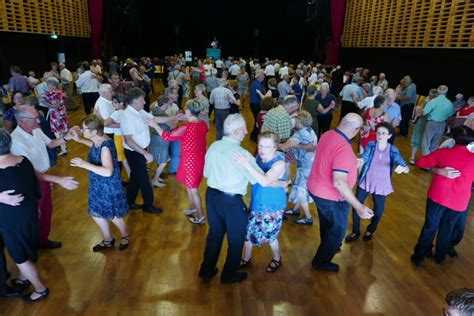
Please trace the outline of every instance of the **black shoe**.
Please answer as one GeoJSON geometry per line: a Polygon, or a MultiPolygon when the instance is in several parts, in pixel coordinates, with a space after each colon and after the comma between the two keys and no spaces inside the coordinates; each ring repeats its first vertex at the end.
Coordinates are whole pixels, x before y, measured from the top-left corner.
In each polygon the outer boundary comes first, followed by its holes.
{"type": "Polygon", "coordinates": [[[218,267],[214,268],[213,272],[209,274],[206,273],[206,274],[200,272],[199,275],[203,282],[209,282],[218,272],[218,267]]]}
{"type": "Polygon", "coordinates": [[[458,258],[458,254],[456,250],[454,249],[456,248],[450,248],[449,250],[448,248],[447,255],[454,259],[457,259],[458,258]]]}
{"type": "Polygon", "coordinates": [[[34,302],[45,299],[49,296],[49,290],[47,287],[44,291],[40,292],[35,291],[32,293],[31,293],[28,295],[23,296],[23,299],[28,302],[34,302]],[[34,293],[41,295],[38,298],[34,299],[31,298],[31,295],[34,293]]]}
{"type": "Polygon", "coordinates": [[[143,205],[132,203],[134,204],[131,204],[129,205],[129,209],[134,210],[138,209],[143,208],[143,205]]]}
{"type": "Polygon", "coordinates": [[[9,279],[11,277],[11,273],[8,271],[7,270],[6,279],[9,279]]]}
{"type": "Polygon", "coordinates": [[[124,240],[122,241],[127,241],[127,243],[126,244],[120,243],[118,248],[119,248],[120,251],[122,251],[128,248],[130,241],[130,237],[128,236],[124,236],[126,237],[121,237],[121,241],[124,240]]]}
{"type": "Polygon", "coordinates": [[[17,290],[22,291],[29,287],[31,284],[31,282],[29,280],[25,279],[24,280],[17,278],[19,279],[12,279],[11,282],[11,286],[15,289],[19,289],[17,290]]]}
{"type": "Polygon", "coordinates": [[[345,242],[351,242],[356,240],[359,239],[360,235],[360,233],[351,233],[351,234],[345,237],[345,242]]]}
{"type": "Polygon", "coordinates": [[[411,262],[415,264],[415,266],[420,266],[421,264],[424,260],[424,258],[419,259],[415,257],[414,253],[410,258],[411,262]]]}
{"type": "Polygon", "coordinates": [[[283,215],[282,219],[285,221],[286,220],[288,220],[288,216],[287,215],[283,215]]]}
{"type": "Polygon", "coordinates": [[[372,239],[373,233],[367,231],[364,235],[363,238],[364,241],[367,241],[372,239]]]}
{"type": "Polygon", "coordinates": [[[328,263],[326,264],[312,264],[312,267],[317,270],[319,270],[331,272],[338,272],[339,270],[339,265],[338,265],[334,263],[328,263]]]}
{"type": "Polygon", "coordinates": [[[238,271],[240,272],[235,272],[233,275],[229,276],[221,276],[221,283],[234,283],[241,282],[246,279],[248,275],[247,272],[242,272],[238,271]]]}
{"type": "Polygon", "coordinates": [[[48,242],[47,243],[40,246],[40,248],[45,249],[55,249],[60,248],[62,247],[62,243],[58,241],[54,241],[48,240],[48,242]]]}
{"type": "Polygon", "coordinates": [[[163,212],[163,209],[157,207],[151,206],[153,207],[145,208],[142,209],[143,211],[148,213],[159,214],[163,212]]]}
{"type": "Polygon", "coordinates": [[[0,291],[0,297],[12,297],[19,296],[21,291],[22,290],[16,289],[15,288],[8,286],[10,285],[5,285],[3,289],[3,290],[0,291]]]}
{"type": "Polygon", "coordinates": [[[112,241],[104,241],[104,240],[100,243],[96,245],[91,249],[95,252],[96,252],[108,249],[113,248],[115,243],[115,239],[110,240],[112,241]]]}
{"type": "Polygon", "coordinates": [[[128,186],[129,182],[129,181],[122,180],[122,185],[124,186],[128,186]]]}
{"type": "Polygon", "coordinates": [[[437,258],[435,256],[434,261],[438,264],[442,264],[444,261],[444,257],[443,259],[437,258]]]}

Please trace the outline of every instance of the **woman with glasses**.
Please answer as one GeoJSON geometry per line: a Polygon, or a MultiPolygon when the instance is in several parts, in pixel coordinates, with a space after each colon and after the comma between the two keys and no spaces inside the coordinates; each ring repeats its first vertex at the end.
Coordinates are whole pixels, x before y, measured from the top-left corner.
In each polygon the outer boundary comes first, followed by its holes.
{"type": "MultiPolygon", "coordinates": [[[[391,181],[391,175],[393,170],[393,166],[397,166],[394,170],[397,174],[408,173],[409,169],[406,163],[397,148],[389,143],[389,139],[395,135],[395,131],[392,125],[387,122],[382,122],[375,127],[376,140],[368,143],[362,156],[358,161],[359,168],[361,169],[356,195],[359,202],[363,203],[369,194],[372,194],[374,205],[374,215],[363,237],[364,240],[370,240],[376,229],[382,217],[387,196],[394,192],[391,181]]],[[[356,240],[360,237],[360,218],[357,213],[353,210],[353,226],[352,233],[345,238],[346,243],[356,240]]]]}

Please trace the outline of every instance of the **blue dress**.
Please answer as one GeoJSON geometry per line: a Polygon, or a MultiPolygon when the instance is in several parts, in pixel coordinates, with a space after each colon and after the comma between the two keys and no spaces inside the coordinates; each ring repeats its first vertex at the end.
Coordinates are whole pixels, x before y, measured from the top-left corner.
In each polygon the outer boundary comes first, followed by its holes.
{"type": "MultiPolygon", "coordinates": [[[[273,242],[277,237],[281,228],[283,217],[283,212],[286,207],[286,194],[283,188],[262,187],[259,183],[252,185],[252,196],[249,219],[247,230],[246,240],[251,242],[256,245],[259,245],[273,242]]],[[[283,159],[283,157],[278,156],[268,162],[264,163],[258,155],[257,157],[257,163],[262,170],[266,173],[271,168],[274,163],[283,159]]]]}
{"type": "Polygon", "coordinates": [[[108,147],[112,155],[113,165],[113,174],[109,177],[105,177],[89,171],[89,182],[90,180],[88,203],[88,211],[92,216],[107,220],[111,220],[114,218],[121,218],[128,214],[129,209],[121,180],[119,166],[116,149],[113,140],[109,139],[103,142],[99,147],[92,146],[87,161],[92,164],[102,167],[101,156],[102,147],[108,147]]]}

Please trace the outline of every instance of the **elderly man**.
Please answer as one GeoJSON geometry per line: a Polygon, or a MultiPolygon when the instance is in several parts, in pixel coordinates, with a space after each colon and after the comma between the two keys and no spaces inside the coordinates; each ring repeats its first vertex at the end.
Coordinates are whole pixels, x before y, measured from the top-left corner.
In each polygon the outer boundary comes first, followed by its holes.
{"type": "Polygon", "coordinates": [[[358,84],[359,80],[354,74],[351,84],[345,85],[339,95],[342,96],[342,103],[341,107],[340,120],[348,113],[357,113],[359,112],[357,104],[364,97],[362,89],[358,84]]]}
{"type": "MultiPolygon", "coordinates": [[[[107,119],[113,114],[115,110],[112,102],[112,98],[113,92],[111,84],[101,84],[99,87],[99,93],[100,97],[97,100],[94,107],[94,113],[99,116],[105,121],[107,119]]],[[[108,127],[104,127],[104,132],[109,138],[113,139],[114,135],[114,128],[108,127]]]]}
{"type": "Polygon", "coordinates": [[[385,73],[380,73],[377,81],[376,86],[381,87],[383,90],[384,91],[388,89],[388,81],[386,79],[385,73]]]}
{"type": "MultiPolygon", "coordinates": [[[[389,118],[389,122],[391,123],[393,127],[398,127],[402,118],[401,116],[401,112],[400,107],[396,102],[395,104],[396,94],[395,90],[391,89],[387,89],[384,94],[386,98],[387,105],[385,109],[385,113],[387,114],[389,118]]],[[[394,139],[393,136],[392,139],[394,139]]]]}
{"type": "Polygon", "coordinates": [[[171,86],[171,81],[175,79],[179,87],[178,91],[178,105],[181,109],[181,104],[183,96],[183,87],[185,78],[185,74],[181,71],[181,65],[177,64],[174,69],[173,71],[170,71],[167,79],[168,83],[168,86],[171,86]]]}
{"type": "Polygon", "coordinates": [[[417,98],[416,85],[412,81],[410,77],[407,76],[401,80],[400,85],[401,90],[400,90],[398,95],[396,99],[400,101],[401,113],[402,119],[400,123],[400,135],[407,138],[409,130],[409,122],[413,113],[414,106],[416,102],[417,98]]]}
{"type": "MultiPolygon", "coordinates": [[[[64,144],[66,140],[62,138],[51,140],[39,129],[40,123],[39,114],[33,107],[27,106],[21,106],[16,111],[15,115],[18,125],[11,135],[12,139],[11,153],[27,157],[33,165],[38,178],[41,191],[41,198],[39,202],[39,208],[41,213],[39,227],[40,225],[40,247],[52,249],[62,247],[61,242],[48,240],[51,228],[52,210],[52,188],[51,183],[55,183],[68,190],[72,190],[77,188],[78,184],[73,177],[63,177],[47,174],[50,164],[47,148],[54,148],[64,144]]],[[[66,138],[70,137],[66,134],[66,138]]]]}
{"type": "Polygon", "coordinates": [[[312,262],[313,269],[335,272],[339,271],[339,266],[331,262],[343,239],[348,226],[348,216],[351,204],[361,218],[369,218],[373,216],[373,211],[358,201],[352,191],[357,179],[357,160],[352,148],[351,139],[357,135],[363,123],[362,117],[354,113],[350,113],[343,117],[338,127],[323,134],[318,145],[318,151],[307,184],[308,190],[311,196],[316,203],[320,224],[321,243],[312,262]]]}
{"type": "Polygon", "coordinates": [[[274,133],[278,135],[280,141],[285,141],[291,136],[292,126],[291,115],[297,112],[299,106],[299,102],[295,96],[287,96],[284,101],[282,106],[280,104],[272,109],[265,115],[265,119],[262,127],[262,131],[269,131],[274,133]]]}
{"type": "Polygon", "coordinates": [[[84,106],[84,110],[87,116],[90,114],[96,102],[99,97],[99,84],[100,84],[98,75],[92,72],[90,66],[87,62],[84,62],[82,66],[85,71],[81,74],[76,82],[77,88],[81,90],[81,94],[84,106]]]}
{"type": "Polygon", "coordinates": [[[10,94],[13,94],[15,92],[21,92],[24,94],[29,94],[30,90],[30,86],[29,85],[28,80],[24,75],[23,77],[21,69],[17,66],[11,66],[10,69],[10,73],[12,77],[10,78],[8,83],[9,89],[10,94]]]}
{"type": "Polygon", "coordinates": [[[286,96],[290,95],[291,90],[289,82],[290,78],[288,74],[282,76],[282,80],[278,83],[277,89],[278,87],[279,97],[279,102],[283,102],[286,96]]]}
{"type": "Polygon", "coordinates": [[[423,109],[423,115],[427,116],[427,123],[423,134],[422,147],[423,155],[427,155],[437,149],[443,136],[448,118],[454,114],[454,108],[452,103],[446,96],[448,91],[448,87],[444,85],[440,85],[438,89],[439,96],[429,101],[423,109]]]}
{"type": "Polygon", "coordinates": [[[219,87],[213,90],[212,91],[209,100],[210,104],[214,105],[215,113],[216,137],[217,141],[222,138],[223,134],[223,124],[226,118],[230,113],[231,102],[235,104],[236,100],[231,90],[225,87],[226,82],[225,79],[219,79],[218,81],[219,87]]]}
{"type": "Polygon", "coordinates": [[[62,85],[68,96],[69,97],[71,97],[73,92],[73,85],[72,87],[73,80],[72,73],[67,69],[65,64],[60,62],[59,66],[60,72],[60,81],[62,85]]]}
{"type": "MultiPolygon", "coordinates": [[[[233,158],[233,153],[240,152],[252,158],[250,153],[243,149],[240,145],[247,132],[244,117],[240,114],[232,114],[227,117],[224,123],[224,137],[220,140],[213,143],[208,150],[205,158],[204,175],[207,179],[206,203],[208,214],[209,228],[203,260],[199,273],[199,277],[206,281],[211,279],[218,271],[216,267],[224,236],[227,232],[228,248],[226,261],[221,276],[221,282],[228,283],[243,281],[247,276],[247,272],[237,272],[240,262],[248,220],[247,215],[247,208],[242,198],[247,192],[248,183],[256,184],[256,181],[245,168],[236,164],[233,158]]],[[[253,158],[252,164],[260,171],[253,158]]]]}
{"type": "Polygon", "coordinates": [[[255,76],[255,78],[251,85],[250,90],[250,108],[252,112],[254,119],[254,125],[251,134],[250,138],[255,141],[257,140],[258,129],[256,126],[258,113],[260,112],[260,104],[266,92],[263,82],[265,78],[265,72],[262,70],[257,70],[255,76]]]}

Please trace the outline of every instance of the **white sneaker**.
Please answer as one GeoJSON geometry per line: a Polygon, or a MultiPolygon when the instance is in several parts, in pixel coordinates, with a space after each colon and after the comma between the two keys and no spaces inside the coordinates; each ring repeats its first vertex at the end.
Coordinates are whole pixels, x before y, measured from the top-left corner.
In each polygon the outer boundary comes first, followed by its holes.
{"type": "Polygon", "coordinates": [[[195,209],[191,209],[193,210],[184,210],[183,213],[188,216],[190,216],[197,212],[197,210],[195,209]]]}
{"type": "Polygon", "coordinates": [[[155,187],[161,188],[166,186],[166,184],[159,181],[152,181],[152,185],[155,187]]]}

